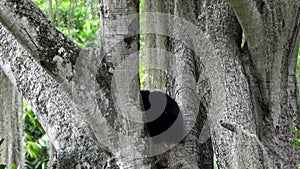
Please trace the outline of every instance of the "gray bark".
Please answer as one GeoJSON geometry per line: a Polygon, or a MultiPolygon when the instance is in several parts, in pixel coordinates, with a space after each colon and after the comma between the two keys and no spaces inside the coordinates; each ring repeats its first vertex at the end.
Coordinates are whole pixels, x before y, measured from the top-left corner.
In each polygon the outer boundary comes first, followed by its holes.
{"type": "Polygon", "coordinates": [[[6,76],[2,70],[0,72],[0,121],[1,119],[0,126],[0,136],[5,139],[1,147],[1,154],[0,158],[1,164],[5,164],[7,168],[12,168],[12,165],[15,164],[21,168],[25,167],[24,166],[24,161],[23,157],[24,151],[24,147],[22,134],[23,128],[20,122],[22,114],[22,105],[23,100],[21,96],[17,90],[9,80],[6,76]]]}
{"type": "Polygon", "coordinates": [[[288,51],[294,51],[297,43],[298,27],[299,3],[288,1],[265,2],[257,1],[230,1],[234,9],[234,14],[228,3],[219,1],[215,2],[208,1],[202,4],[206,7],[204,17],[198,18],[205,21],[206,25],[202,28],[211,36],[210,41],[213,43],[215,51],[205,58],[199,59],[204,62],[205,68],[211,78],[209,78],[211,86],[212,98],[206,101],[209,112],[216,113],[213,117],[223,117],[215,119],[217,124],[213,126],[211,130],[213,139],[214,151],[217,157],[219,168],[286,168],[295,168],[296,162],[299,158],[292,144],[288,140],[291,135],[290,128],[297,123],[297,117],[295,99],[295,68],[296,54],[286,53],[288,51]],[[235,18],[236,13],[247,39],[248,48],[240,49],[241,43],[241,31],[235,18]],[[289,105],[290,111],[285,111],[285,104],[289,105]],[[282,25],[290,28],[283,30],[282,25]],[[220,127],[219,119],[223,120],[220,127]],[[286,46],[285,50],[281,46],[286,46]],[[264,27],[260,25],[269,25],[264,27]],[[278,20],[274,19],[275,15],[278,20]],[[283,144],[285,148],[281,148],[283,144]],[[288,156],[293,157],[292,160],[288,156]],[[287,26],[288,23],[292,25],[287,26]],[[278,107],[280,104],[282,108],[278,107]]]}
{"type": "Polygon", "coordinates": [[[19,42],[37,62],[45,68],[55,80],[69,84],[72,77],[72,73],[74,66],[76,63],[76,59],[79,54],[80,50],[78,46],[56,29],[54,27],[51,22],[35,4],[30,0],[13,1],[9,0],[5,0],[0,2],[0,21],[14,36],[19,42]]]}
{"type": "Polygon", "coordinates": [[[58,159],[56,160],[52,159],[53,165],[52,167],[64,168],[75,167],[100,166],[104,166],[106,157],[104,153],[102,155],[98,144],[96,143],[92,133],[86,122],[81,119],[80,115],[71,100],[60,85],[56,82],[32,59],[29,56],[10,34],[1,26],[0,36],[1,52],[0,65],[5,73],[14,84],[22,93],[33,109],[55,148],[57,153],[54,158],[58,159]]]}
{"type": "MultiPolygon", "coordinates": [[[[120,77],[132,77],[127,75],[137,75],[138,63],[134,58],[122,63],[123,59],[117,57],[119,53],[113,53],[116,57],[112,58],[108,51],[104,61],[102,56],[97,58],[99,50],[95,49],[83,49],[79,55],[80,48],[58,32],[53,27],[31,1],[24,0],[16,2],[6,1],[1,1],[1,21],[15,36],[19,42],[21,42],[35,59],[33,61],[28,55],[6,31],[2,29],[3,38],[1,46],[3,47],[1,55],[2,63],[2,68],[19,89],[23,92],[25,97],[29,101],[50,138],[57,152],[55,159],[50,167],[83,167],[96,166],[100,168],[103,166],[109,166],[113,167],[118,162],[119,167],[132,166],[129,161],[136,161],[135,165],[142,166],[142,158],[135,160],[134,154],[140,154],[135,152],[135,145],[140,149],[140,134],[142,130],[142,125],[133,125],[128,119],[135,121],[141,121],[141,114],[138,110],[139,106],[137,97],[139,93],[137,77],[135,77],[135,83],[130,84],[132,79],[120,79],[120,77]],[[127,93],[132,92],[124,96],[129,96],[135,100],[131,114],[127,111],[123,116],[119,116],[119,121],[114,125],[114,116],[116,109],[114,106],[114,100],[120,105],[116,108],[123,110],[125,104],[119,95],[113,97],[112,88],[116,94],[121,93],[126,90],[127,93]],[[122,66],[125,67],[132,61],[137,63],[132,65],[134,69],[128,68],[129,72],[126,72],[125,76],[119,70],[122,66]],[[120,84],[127,84],[133,85],[133,90],[128,92],[128,88],[119,88],[120,84]],[[90,73],[96,80],[87,76],[80,80],[80,73],[90,73]],[[135,140],[112,131],[111,129],[116,130],[121,133],[135,136],[135,140]],[[96,105],[94,98],[98,98],[100,110],[96,107],[98,111],[92,112],[96,105]],[[21,18],[20,25],[15,24],[11,27],[11,23],[21,18]],[[101,144],[105,150],[106,154],[99,150],[98,144],[101,144]],[[52,75],[52,79],[47,73],[42,70],[41,65],[52,75]],[[92,67],[97,64],[101,64],[98,70],[92,67]],[[116,155],[121,158],[119,162],[114,160],[116,155]],[[111,159],[106,165],[106,159],[109,155],[111,159]],[[118,152],[119,150],[125,151],[128,155],[118,152]],[[50,47],[52,43],[54,48],[45,48],[45,45],[50,47]],[[113,78],[110,71],[116,71],[113,78]],[[120,120],[125,123],[121,129],[120,120]],[[51,32],[53,36],[44,35],[51,32]],[[89,96],[89,92],[96,93],[89,96]],[[55,50],[49,53],[48,49],[55,50]],[[61,46],[64,42],[67,46],[61,46]],[[78,112],[84,112],[87,114],[81,114],[78,112]],[[103,118],[100,113],[108,119],[103,118]],[[80,90],[83,85],[83,92],[80,90]],[[92,61],[96,58],[96,63],[92,61]],[[88,120],[88,125],[84,122],[88,120]],[[129,150],[124,149],[129,146],[129,150]],[[49,42],[50,46],[45,44],[49,42]],[[116,142],[120,144],[117,147],[116,142]],[[33,32],[29,30],[37,30],[33,32]],[[123,133],[129,131],[131,133],[123,133]],[[119,153],[122,157],[118,156],[119,153]]],[[[137,36],[130,39],[124,40],[118,52],[124,50],[123,56],[138,51],[137,36]]],[[[131,6],[132,10],[136,12],[137,3],[128,1],[128,5],[123,6],[124,10],[131,6]]],[[[139,27],[133,26],[133,32],[139,27]]],[[[124,98],[127,103],[129,98],[124,98]]]]}
{"type": "Polygon", "coordinates": [[[260,146],[261,144],[256,135],[255,115],[253,111],[253,104],[251,101],[251,95],[247,78],[244,73],[243,67],[240,60],[240,51],[242,31],[232,10],[228,2],[224,1],[211,2],[210,0],[202,4],[204,9],[200,15],[207,16],[204,18],[198,18],[205,21],[204,31],[210,35],[211,48],[210,52],[201,57],[200,55],[200,60],[204,65],[204,71],[208,76],[208,85],[206,86],[210,92],[211,96],[207,97],[202,97],[208,111],[208,120],[212,120],[211,127],[211,134],[213,143],[214,153],[216,157],[219,168],[261,168],[268,167],[269,161],[264,152],[264,148],[260,146]],[[228,126],[234,126],[238,130],[233,130],[228,126]]]}
{"type": "Polygon", "coordinates": [[[170,54],[170,49],[169,40],[167,36],[163,34],[162,35],[151,33],[149,32],[157,32],[158,30],[164,32],[169,32],[169,21],[160,17],[157,15],[153,15],[154,12],[165,13],[167,14],[168,4],[169,1],[154,0],[144,1],[144,8],[145,16],[143,21],[145,30],[142,30],[145,44],[144,50],[145,48],[144,55],[140,57],[145,61],[144,69],[145,77],[145,89],[150,90],[157,90],[166,91],[166,86],[167,60],[170,54]],[[151,20],[156,20],[155,24],[151,24],[151,20]]]}
{"type": "Polygon", "coordinates": [[[296,101],[296,81],[295,77],[297,58],[297,53],[299,41],[300,15],[300,1],[281,1],[281,0],[269,2],[259,1],[237,1],[231,0],[230,2],[237,16],[247,38],[247,43],[249,48],[247,57],[252,61],[251,64],[252,73],[256,78],[256,84],[260,92],[257,97],[260,98],[257,102],[261,108],[259,116],[261,118],[258,122],[259,131],[258,136],[261,140],[267,151],[269,156],[272,161],[270,168],[294,168],[299,161],[299,156],[294,146],[288,139],[293,136],[289,129],[298,123],[298,113],[296,101]],[[253,14],[248,13],[249,9],[253,14]]]}
{"type": "MultiPolygon", "coordinates": [[[[189,132],[185,138],[184,143],[180,149],[171,154],[170,159],[172,169],[173,168],[179,168],[181,165],[184,168],[200,168],[200,164],[202,159],[200,159],[200,151],[203,152],[200,148],[198,143],[198,139],[200,132],[197,127],[197,115],[205,112],[199,112],[200,108],[199,109],[200,103],[196,94],[196,85],[197,81],[195,55],[192,44],[191,35],[189,35],[189,27],[181,22],[178,22],[178,20],[174,19],[173,24],[174,24],[173,29],[174,40],[173,47],[174,56],[173,57],[173,65],[177,65],[171,67],[172,74],[174,78],[174,89],[175,97],[179,105],[184,118],[185,126],[185,130],[189,132]],[[180,161],[176,163],[175,161],[180,161]]],[[[195,24],[196,14],[193,9],[195,9],[195,5],[193,1],[188,1],[176,0],[174,7],[174,15],[181,18],[185,19],[189,23],[195,24]]],[[[203,168],[209,168],[209,166],[203,166],[203,168]]]]}
{"type": "MultiPolygon", "coordinates": [[[[139,58],[139,16],[137,15],[139,12],[139,2],[136,0],[126,0],[116,1],[102,0],[101,3],[101,43],[104,53],[104,57],[107,65],[107,69],[111,74],[104,78],[107,79],[110,87],[103,90],[103,95],[107,96],[111,99],[108,101],[115,100],[111,104],[114,111],[108,112],[103,112],[105,117],[107,117],[108,122],[111,127],[119,132],[118,137],[114,138],[110,138],[116,145],[115,151],[113,153],[119,168],[148,168],[148,165],[144,163],[143,155],[143,151],[145,151],[145,140],[141,137],[143,129],[142,116],[142,112],[140,111],[139,82],[138,68],[139,58]]],[[[107,86],[104,84],[100,83],[100,89],[107,86]]],[[[103,80],[104,77],[100,77],[99,80],[103,80]]]]}

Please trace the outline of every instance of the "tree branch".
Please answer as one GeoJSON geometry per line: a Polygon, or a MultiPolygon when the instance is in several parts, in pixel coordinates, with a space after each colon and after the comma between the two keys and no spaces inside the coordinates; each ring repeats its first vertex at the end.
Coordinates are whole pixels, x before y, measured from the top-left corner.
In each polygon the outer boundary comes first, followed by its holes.
{"type": "Polygon", "coordinates": [[[79,106],[74,104],[74,101],[69,98],[60,85],[43,70],[29,55],[7,30],[4,29],[0,23],[0,66],[9,78],[31,105],[38,119],[41,123],[55,148],[60,159],[65,159],[59,165],[63,165],[63,163],[70,163],[65,165],[69,168],[71,166],[76,165],[80,166],[83,162],[89,162],[91,166],[104,166],[103,161],[107,161],[107,155],[110,156],[110,151],[115,151],[113,147],[107,139],[108,138],[107,134],[112,135],[110,129],[104,120],[104,118],[99,117],[98,123],[100,127],[97,132],[102,134],[102,137],[95,136],[95,131],[90,128],[89,124],[87,124],[88,117],[83,114],[79,114],[80,110],[79,106]],[[96,155],[90,158],[90,154],[94,154],[96,155]]]}
{"type": "Polygon", "coordinates": [[[0,22],[8,29],[21,44],[37,61],[40,64],[46,69],[55,80],[60,81],[64,81],[71,78],[69,73],[66,73],[66,71],[70,72],[74,65],[77,57],[80,51],[80,47],[76,44],[66,37],[51,24],[51,22],[34,3],[30,0],[0,0],[0,22]],[[63,62],[59,62],[60,59],[63,62]]]}
{"type": "Polygon", "coordinates": [[[265,40],[264,39],[263,26],[263,21],[259,12],[256,5],[256,2],[252,0],[229,0],[230,3],[237,17],[239,22],[241,25],[243,29],[243,31],[246,36],[249,43],[249,46],[254,47],[259,47],[258,44],[265,40]]]}

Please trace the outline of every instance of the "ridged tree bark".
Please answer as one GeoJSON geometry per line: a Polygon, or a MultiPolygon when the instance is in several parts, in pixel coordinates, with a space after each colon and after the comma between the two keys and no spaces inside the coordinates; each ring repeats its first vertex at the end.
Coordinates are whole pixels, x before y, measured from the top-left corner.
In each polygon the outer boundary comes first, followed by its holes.
{"type": "Polygon", "coordinates": [[[173,38],[172,47],[173,57],[170,57],[169,67],[171,76],[174,78],[174,82],[170,86],[175,94],[175,97],[179,105],[184,116],[185,128],[188,132],[184,140],[184,142],[179,149],[172,152],[169,161],[171,168],[189,168],[212,168],[213,162],[213,155],[211,141],[209,138],[200,144],[199,139],[202,126],[206,117],[206,111],[202,108],[201,103],[197,94],[197,83],[199,76],[203,76],[199,71],[200,63],[197,54],[194,50],[193,38],[191,34],[191,28],[190,24],[196,27],[197,23],[196,19],[198,14],[197,8],[197,1],[189,0],[191,1],[177,0],[174,3],[174,13],[175,19],[171,22],[173,23],[172,32],[173,38]],[[183,19],[179,21],[176,17],[183,19]]]}
{"type": "Polygon", "coordinates": [[[204,58],[200,59],[204,64],[209,76],[211,95],[211,99],[205,99],[209,113],[217,120],[211,128],[214,150],[219,168],[294,168],[299,160],[299,156],[294,146],[288,139],[292,136],[290,128],[298,123],[298,113],[296,103],[296,85],[295,76],[297,57],[297,46],[299,42],[299,2],[295,1],[240,1],[230,0],[229,2],[223,1],[203,1],[204,14],[199,17],[205,24],[204,31],[209,34],[215,50],[204,58]],[[246,45],[241,46],[242,32],[246,38],[246,45]]]}
{"type": "Polygon", "coordinates": [[[17,90],[6,76],[2,70],[0,72],[0,131],[0,136],[5,139],[2,145],[1,144],[1,149],[0,164],[5,164],[7,168],[11,168],[14,164],[20,167],[20,168],[24,168],[24,160],[23,156],[24,152],[24,143],[22,134],[23,128],[20,122],[22,114],[22,101],[23,103],[22,97],[17,90]]]}
{"type": "MultiPolygon", "coordinates": [[[[98,79],[100,90],[99,94],[107,96],[109,100],[112,111],[103,112],[103,115],[108,122],[109,126],[118,132],[117,137],[109,137],[113,142],[115,147],[111,150],[114,157],[118,160],[115,160],[115,166],[121,168],[148,168],[148,165],[144,163],[143,152],[145,149],[144,140],[141,136],[143,131],[142,114],[140,110],[139,74],[138,70],[139,60],[139,0],[121,0],[115,1],[105,0],[101,0],[101,46],[103,50],[103,59],[99,70],[98,79]],[[103,72],[108,71],[108,75],[103,77],[103,72]],[[106,83],[100,82],[106,79],[106,83]]],[[[99,100],[99,104],[103,105],[102,100],[99,100]]]]}
{"type": "Polygon", "coordinates": [[[81,49],[69,39],[68,39],[53,27],[45,16],[36,6],[33,2],[25,0],[16,2],[8,1],[1,1],[0,9],[1,23],[7,27],[7,31],[1,24],[0,33],[0,57],[0,64],[2,69],[12,82],[22,93],[33,109],[55,148],[56,153],[52,160],[49,168],[88,168],[92,166],[102,167],[106,165],[107,154],[102,152],[90,127],[80,116],[79,112],[72,102],[71,95],[72,84],[68,83],[71,77],[71,72],[76,62],[76,59],[81,49]],[[11,24],[20,20],[19,24],[11,24]],[[14,38],[8,31],[13,32],[14,38]],[[49,32],[53,36],[46,36],[49,32]],[[35,32],[29,31],[34,29],[35,32]],[[29,32],[34,34],[27,34],[29,32]]]}

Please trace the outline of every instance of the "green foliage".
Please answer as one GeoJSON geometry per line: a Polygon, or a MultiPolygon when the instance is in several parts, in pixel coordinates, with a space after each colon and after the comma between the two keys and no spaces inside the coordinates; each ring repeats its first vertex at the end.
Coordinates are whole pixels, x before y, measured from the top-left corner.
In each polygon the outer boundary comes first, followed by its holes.
{"type": "Polygon", "coordinates": [[[145,86],[145,80],[147,76],[145,74],[144,70],[143,70],[145,66],[145,59],[143,58],[142,57],[139,61],[139,65],[140,63],[139,68],[139,73],[140,83],[140,87],[142,90],[145,86]]]}
{"type": "Polygon", "coordinates": [[[47,167],[47,163],[49,160],[49,153],[50,144],[49,140],[45,134],[45,132],[41,125],[38,121],[33,112],[29,107],[27,102],[25,102],[24,105],[24,114],[22,120],[24,124],[24,130],[23,128],[25,140],[25,159],[26,167],[30,169],[44,169],[47,167]]]}
{"type": "Polygon", "coordinates": [[[293,138],[291,138],[288,140],[292,141],[297,148],[300,148],[300,131],[297,127],[293,126],[295,127],[292,127],[291,131],[293,131],[291,132],[297,136],[293,138]]]}
{"type": "MultiPolygon", "coordinates": [[[[298,54],[297,67],[296,76],[298,80],[300,76],[300,42],[298,45],[298,54]]],[[[299,85],[299,80],[298,83],[299,85]]]]}
{"type": "MultiPolygon", "coordinates": [[[[295,126],[291,128],[292,133],[297,137],[290,138],[289,140],[292,141],[297,148],[300,149],[300,132],[299,128],[298,128],[295,126]]],[[[299,164],[296,166],[300,169],[300,164],[299,164]]]]}
{"type": "Polygon", "coordinates": [[[140,0],[139,3],[139,9],[140,13],[142,13],[144,8],[144,0],[140,0]]]}
{"type": "Polygon", "coordinates": [[[17,169],[18,167],[14,162],[12,165],[12,169],[17,169]]]}
{"type": "Polygon", "coordinates": [[[79,1],[75,2],[70,0],[60,0],[57,5],[53,0],[52,5],[52,12],[49,12],[49,8],[44,4],[48,3],[48,0],[33,0],[49,17],[53,19],[53,23],[55,27],[78,44],[79,45],[85,47],[92,47],[96,46],[97,40],[97,33],[100,28],[100,24],[99,9],[98,4],[95,0],[91,0],[92,5],[88,6],[85,1],[79,1]],[[53,16],[49,16],[49,13],[53,13],[53,16]]]}
{"type": "MultiPolygon", "coordinates": [[[[0,148],[2,144],[4,141],[4,137],[3,139],[0,135],[0,148]]],[[[2,164],[0,164],[0,169],[5,169],[6,165],[2,164]]],[[[0,154],[1,156],[1,152],[0,154]]]]}
{"type": "Polygon", "coordinates": [[[81,2],[77,2],[77,3],[73,5],[74,10],[70,9],[71,7],[70,2],[69,0],[67,1],[61,1],[61,2],[58,7],[54,6],[53,10],[59,10],[60,15],[60,19],[56,18],[56,15],[54,18],[54,25],[62,32],[67,36],[74,40],[75,42],[81,46],[94,46],[93,41],[96,41],[96,33],[99,29],[100,25],[100,19],[98,18],[94,18],[92,13],[90,9],[85,6],[85,3],[81,2]],[[60,20],[60,22],[57,21],[60,20]]]}
{"type": "MultiPolygon", "coordinates": [[[[144,70],[145,66],[145,58],[143,57],[144,55],[145,44],[144,39],[144,37],[141,33],[140,38],[140,49],[141,53],[140,51],[141,56],[139,62],[139,73],[140,83],[140,87],[142,90],[145,86],[145,80],[147,77],[147,75],[146,75],[144,70]]],[[[144,8],[144,0],[140,0],[139,5],[139,9],[140,13],[142,13],[144,8]]],[[[140,22],[140,23],[141,28],[144,23],[144,21],[141,17],[140,22]]]]}

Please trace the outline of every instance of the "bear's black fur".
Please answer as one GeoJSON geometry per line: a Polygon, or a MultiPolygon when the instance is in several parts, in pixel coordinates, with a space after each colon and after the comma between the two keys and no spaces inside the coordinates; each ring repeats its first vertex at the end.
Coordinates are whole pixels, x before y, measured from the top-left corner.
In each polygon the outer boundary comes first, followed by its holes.
{"type": "Polygon", "coordinates": [[[180,115],[180,110],[178,105],[175,100],[168,95],[164,93],[159,91],[155,91],[151,92],[146,90],[142,90],[141,93],[144,108],[145,112],[144,117],[145,123],[145,127],[148,133],[148,137],[154,137],[159,135],[160,138],[156,137],[156,142],[160,142],[165,141],[170,142],[174,142],[181,141],[178,139],[182,139],[183,131],[183,121],[181,113],[180,115]],[[169,129],[170,128],[169,132],[165,132],[169,129]]]}

